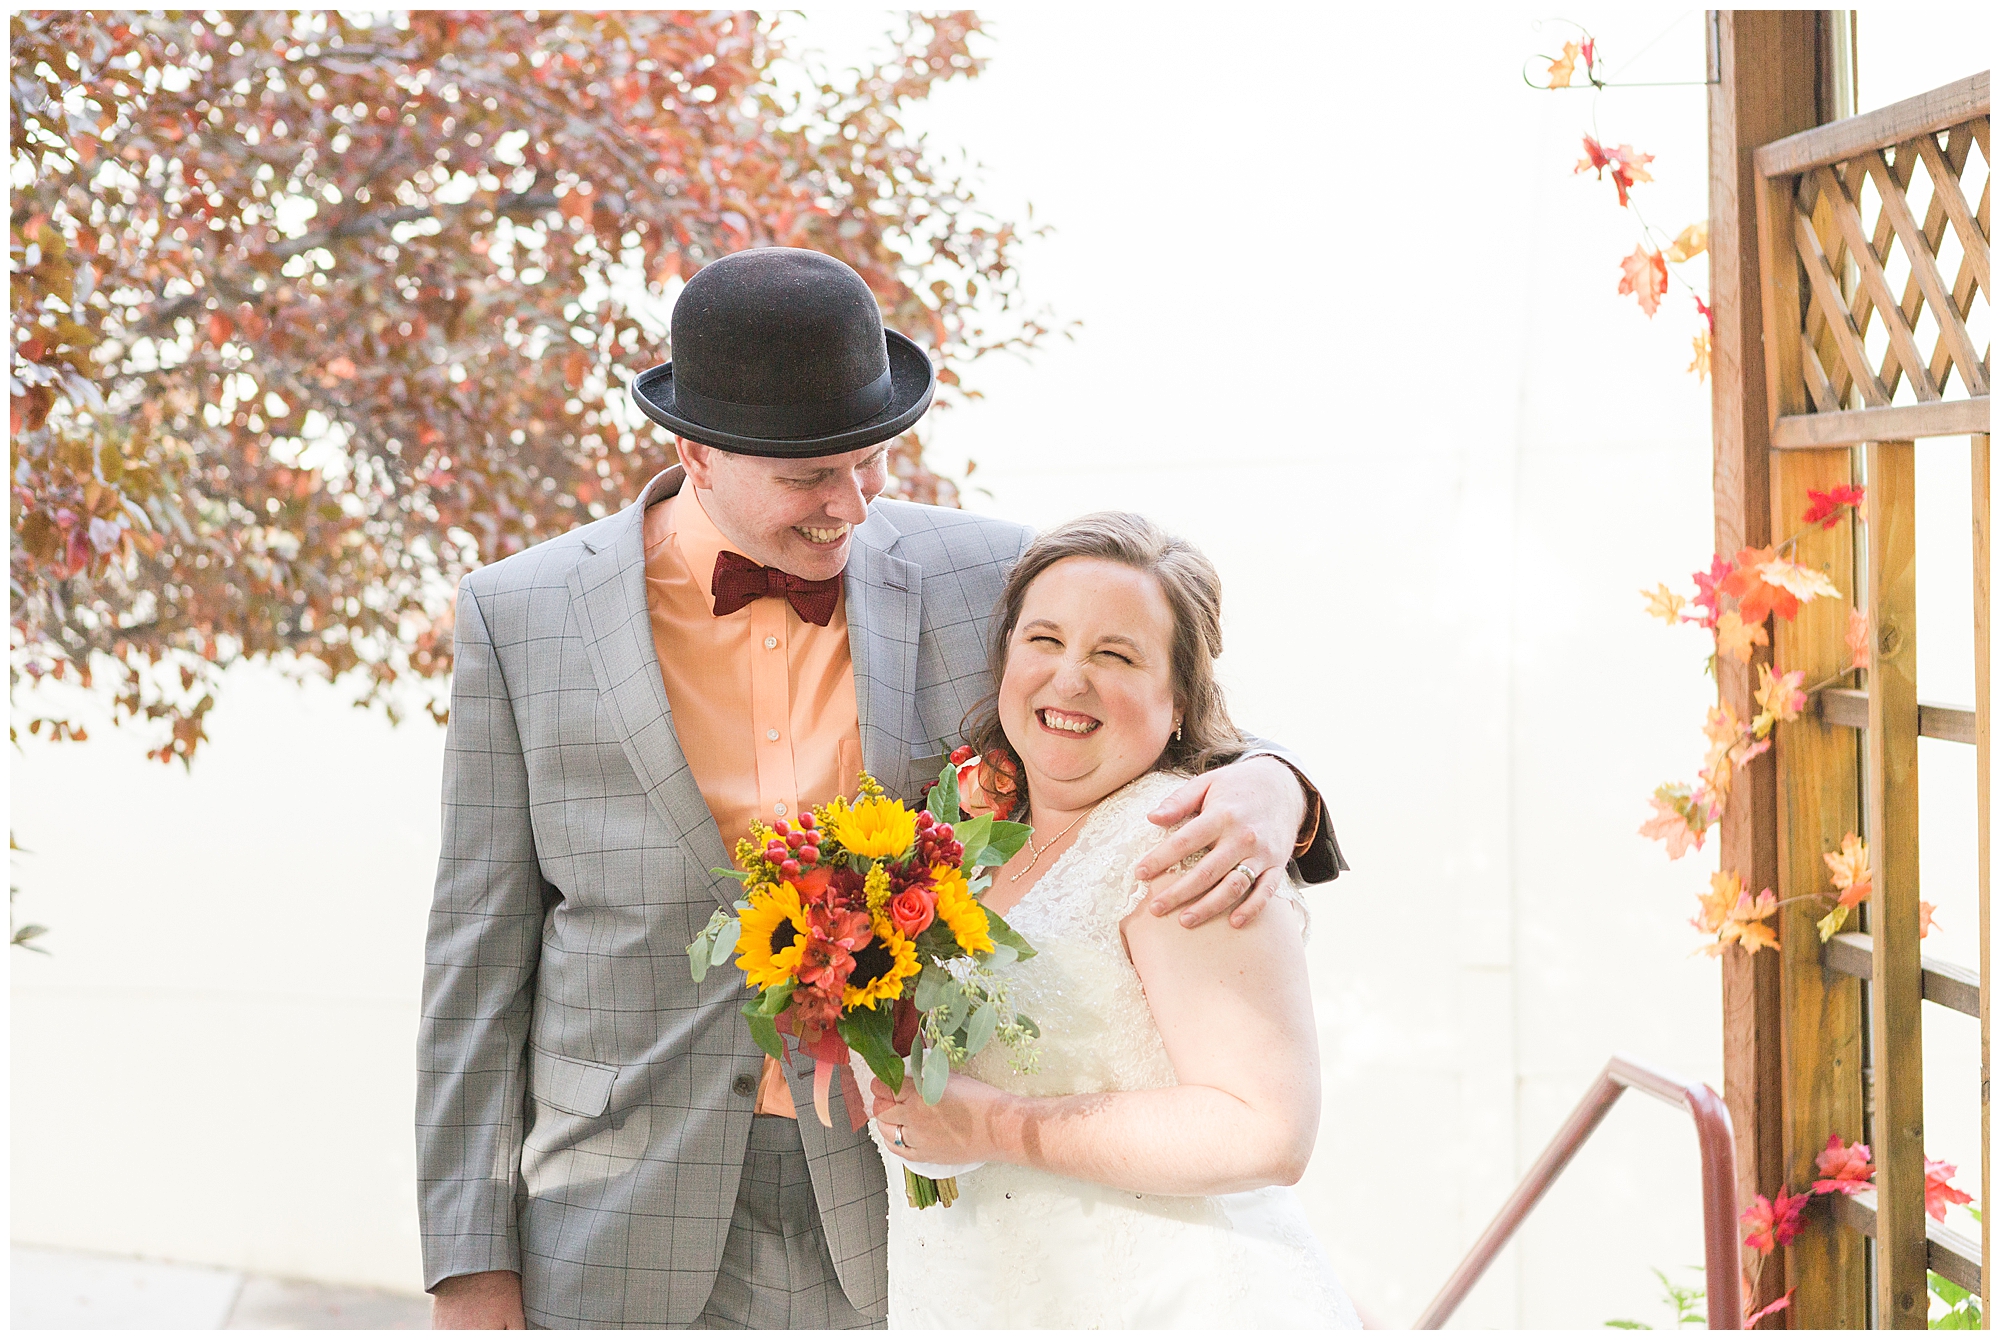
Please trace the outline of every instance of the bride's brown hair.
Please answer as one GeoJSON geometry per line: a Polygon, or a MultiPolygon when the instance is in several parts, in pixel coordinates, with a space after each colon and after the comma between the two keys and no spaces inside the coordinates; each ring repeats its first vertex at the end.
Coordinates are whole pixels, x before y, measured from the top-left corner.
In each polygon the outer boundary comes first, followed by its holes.
{"type": "Polygon", "coordinates": [[[1181,715],[1179,734],[1171,738],[1153,768],[1199,773],[1235,758],[1245,749],[1243,737],[1231,721],[1212,665],[1222,650],[1220,618],[1221,582],[1214,565],[1192,544],[1134,513],[1105,511],[1079,517],[1036,538],[1012,569],[990,627],[988,655],[994,690],[968,713],[967,740],[984,758],[1001,757],[1013,766],[1020,805],[1027,802],[1027,783],[998,717],[998,691],[1006,669],[1010,639],[1019,621],[1028,588],[1047,569],[1066,558],[1089,557],[1121,563],[1154,577],[1174,617],[1171,663],[1173,694],[1181,715]]]}

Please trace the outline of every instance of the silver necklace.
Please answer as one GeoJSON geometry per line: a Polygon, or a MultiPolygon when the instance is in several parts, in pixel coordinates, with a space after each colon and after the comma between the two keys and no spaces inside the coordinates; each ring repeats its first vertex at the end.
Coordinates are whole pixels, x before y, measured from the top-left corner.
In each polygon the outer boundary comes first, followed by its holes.
{"type": "Polygon", "coordinates": [[[1031,861],[1020,870],[1009,876],[1010,884],[1016,882],[1036,866],[1041,856],[1051,849],[1081,823],[1093,813],[1097,805],[1093,805],[1046,844],[1039,847],[1033,842],[1032,833],[1027,839],[1031,854],[1031,861]]]}

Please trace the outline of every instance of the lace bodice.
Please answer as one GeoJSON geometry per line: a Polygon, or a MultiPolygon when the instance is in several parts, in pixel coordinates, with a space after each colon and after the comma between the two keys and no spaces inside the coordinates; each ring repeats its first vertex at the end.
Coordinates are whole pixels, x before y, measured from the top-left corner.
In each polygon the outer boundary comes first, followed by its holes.
{"type": "MultiPolygon", "coordinates": [[[[957,1204],[912,1211],[901,1193],[902,1173],[891,1159],[890,1318],[892,1327],[1123,1327],[1358,1326],[1354,1314],[1290,1191],[1281,1187],[1214,1197],[1144,1195],[1086,1183],[1030,1167],[990,1163],[962,1176],[957,1204]]],[[[1178,1082],[1119,926],[1150,892],[1133,875],[1135,864],[1165,836],[1145,815],[1186,778],[1156,772],[1138,779],[1103,801],[1069,848],[1005,916],[1039,951],[1012,971],[1014,1006],[1037,1020],[1039,1065],[1029,1074],[1013,1070],[1006,1048],[991,1045],[964,1066],[967,1075],[1025,1097],[1167,1088],[1178,1082]]],[[[1288,884],[1281,895],[1298,903],[1298,888],[1288,884]]]]}

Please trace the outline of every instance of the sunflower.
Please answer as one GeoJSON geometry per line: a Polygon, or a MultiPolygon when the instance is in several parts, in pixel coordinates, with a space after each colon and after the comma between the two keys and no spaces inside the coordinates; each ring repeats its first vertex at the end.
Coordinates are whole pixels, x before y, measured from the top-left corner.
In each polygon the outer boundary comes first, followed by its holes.
{"type": "Polygon", "coordinates": [[[747,984],[760,991],[793,978],[798,967],[808,925],[798,892],[790,882],[762,885],[747,894],[748,908],[740,914],[739,950],[735,964],[745,972],[747,984]]]}
{"type": "Polygon", "coordinates": [[[866,858],[899,856],[914,843],[916,834],[915,814],[899,801],[883,798],[867,798],[850,805],[827,822],[828,829],[843,848],[852,855],[866,858]]]}
{"type": "Polygon", "coordinates": [[[854,966],[842,995],[842,1009],[865,1008],[900,997],[905,982],[917,974],[920,968],[913,942],[898,932],[888,920],[878,914],[872,921],[873,939],[854,954],[854,966]]]}
{"type": "Polygon", "coordinates": [[[958,867],[941,864],[933,867],[933,887],[937,897],[936,918],[950,928],[961,950],[968,954],[992,952],[995,946],[986,912],[970,892],[966,879],[958,867]]]}

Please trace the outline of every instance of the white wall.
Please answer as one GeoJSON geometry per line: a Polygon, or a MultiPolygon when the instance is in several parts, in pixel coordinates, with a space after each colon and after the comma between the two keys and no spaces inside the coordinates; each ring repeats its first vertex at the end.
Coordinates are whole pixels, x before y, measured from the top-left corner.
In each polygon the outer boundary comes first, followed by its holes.
{"type": "MultiPolygon", "coordinates": [[[[1199,541],[1228,584],[1225,675],[1238,719],[1316,759],[1353,873],[1315,896],[1314,974],[1326,1064],[1326,1122],[1303,1195],[1361,1307],[1386,1325],[1411,1321],[1608,1056],[1618,1050],[1720,1085],[1718,978],[1685,922],[1710,867],[1636,838],[1650,788],[1699,764],[1702,640],[1643,618],[1636,591],[1705,564],[1710,542],[1707,388],[1686,375],[1692,306],[1678,295],[1650,323],[1613,290],[1634,231],[1606,185],[1570,175],[1590,95],[1534,95],[1520,84],[1522,58],[1563,40],[1520,16],[1276,13],[1225,32],[1213,16],[1000,10],[992,69],[912,119],[984,163],[991,199],[1028,199],[1058,231],[1024,258],[1031,290],[1083,327],[1034,361],[980,370],[989,399],[934,424],[939,460],[977,459],[975,507],[1043,524],[1105,506],[1145,511],[1199,541]]],[[[49,959],[13,954],[14,1238],[397,1287],[418,1286],[409,1114],[421,933],[433,859],[441,732],[420,721],[395,728],[253,670],[233,676],[192,777],[142,762],[131,739],[24,748],[12,769],[22,915],[52,924],[49,959]]],[[[1696,1155],[1685,1118],[1635,1097],[1615,1113],[1459,1316],[1464,1325],[1592,1326],[1613,1315],[1663,1322],[1649,1270],[1700,1261],[1696,1155]]],[[[1599,131],[1658,155],[1640,203],[1669,232],[1707,212],[1703,89],[1623,90],[1597,105],[1599,131]]],[[[1614,65],[1647,47],[1627,79],[1701,79],[1700,11],[1590,13],[1614,65]]],[[[811,29],[840,58],[866,42],[874,17],[844,13],[811,29]]],[[[1934,1077],[1933,1139],[1963,1128],[1964,1095],[1934,1077]]],[[[1965,819],[1926,753],[1926,818],[1965,819]]],[[[1964,894],[1950,930],[1976,961],[1964,894]]]]}

